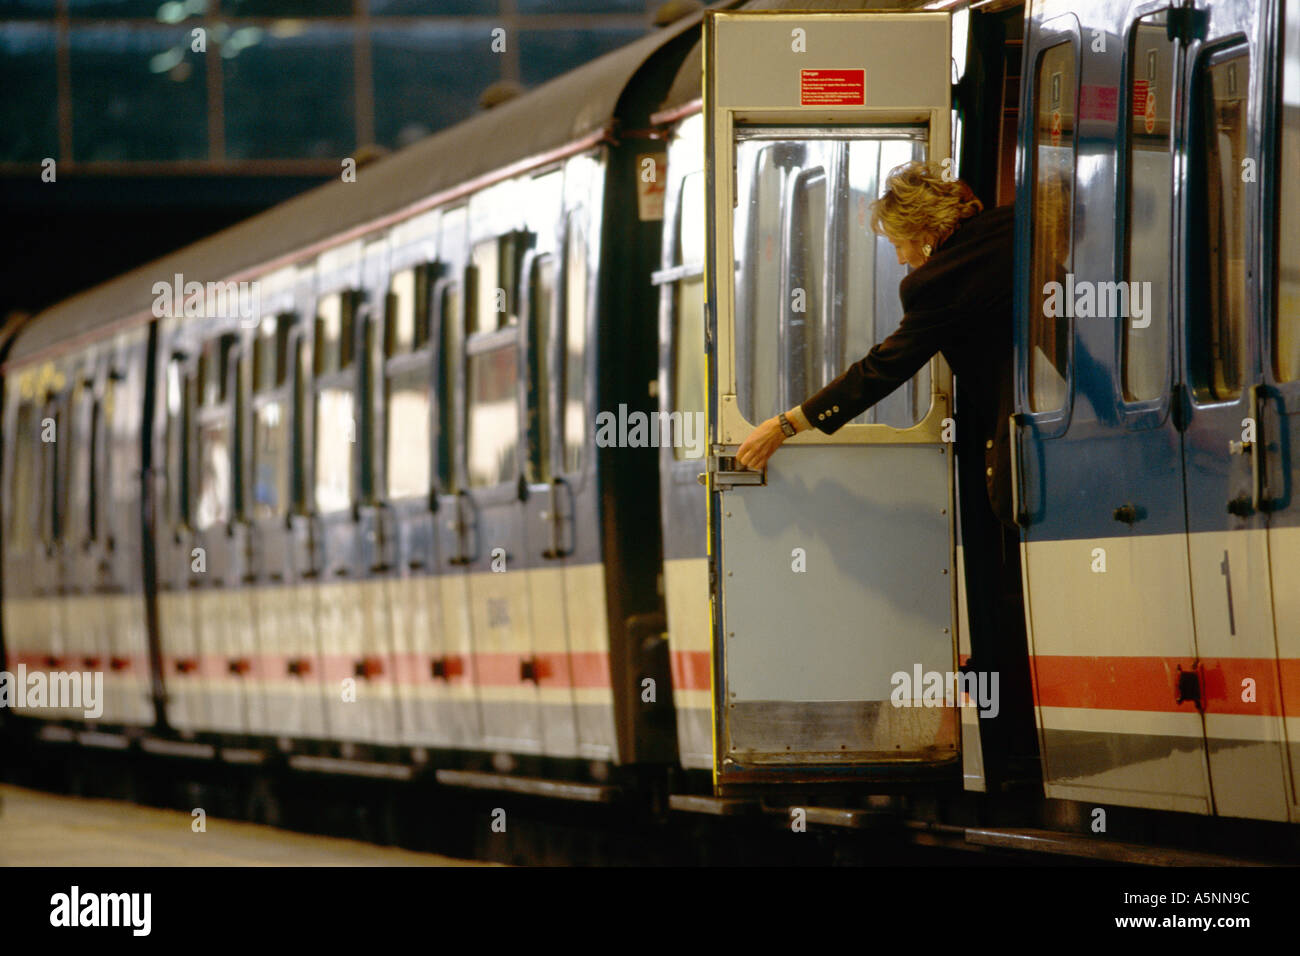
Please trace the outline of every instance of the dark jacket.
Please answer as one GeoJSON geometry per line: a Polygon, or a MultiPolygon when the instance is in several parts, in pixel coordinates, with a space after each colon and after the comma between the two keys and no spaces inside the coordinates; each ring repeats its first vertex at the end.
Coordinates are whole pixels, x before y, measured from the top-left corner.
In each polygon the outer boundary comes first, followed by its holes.
{"type": "Polygon", "coordinates": [[[1015,525],[1011,512],[1008,419],[1013,407],[1012,292],[1013,281],[1014,215],[1012,206],[984,210],[961,224],[923,266],[912,271],[899,283],[904,316],[898,328],[864,357],[800,406],[812,425],[829,435],[910,379],[937,352],[942,352],[959,381],[957,424],[959,439],[977,438],[978,446],[961,441],[961,447],[984,449],[986,486],[994,512],[1006,525],[1015,525]]]}

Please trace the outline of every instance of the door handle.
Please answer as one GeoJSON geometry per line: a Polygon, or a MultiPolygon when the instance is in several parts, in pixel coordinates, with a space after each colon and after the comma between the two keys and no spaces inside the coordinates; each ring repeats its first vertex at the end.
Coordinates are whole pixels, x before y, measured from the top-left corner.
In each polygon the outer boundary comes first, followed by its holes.
{"type": "Polygon", "coordinates": [[[552,481],[550,489],[551,505],[552,546],[542,552],[543,559],[556,560],[570,556],[574,550],[576,539],[576,527],[573,533],[573,537],[568,548],[563,547],[563,530],[566,520],[573,528],[574,522],[575,501],[571,485],[562,477],[555,477],[552,481]],[[559,491],[562,487],[568,500],[568,512],[560,506],[559,491]]]}
{"type": "Polygon", "coordinates": [[[735,486],[766,486],[766,468],[756,471],[737,466],[734,456],[715,456],[710,459],[710,471],[713,477],[713,487],[718,490],[726,490],[735,486]]]}

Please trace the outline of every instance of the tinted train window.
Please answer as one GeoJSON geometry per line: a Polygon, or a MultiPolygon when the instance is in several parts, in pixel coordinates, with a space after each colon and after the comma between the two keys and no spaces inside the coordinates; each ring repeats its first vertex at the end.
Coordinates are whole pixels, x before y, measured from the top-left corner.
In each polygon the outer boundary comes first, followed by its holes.
{"type": "MultiPolygon", "coordinates": [[[[745,129],[737,135],[737,185],[740,201],[735,220],[735,358],[738,407],[749,421],[762,421],[808,398],[896,329],[902,317],[897,285],[905,273],[888,242],[870,231],[867,211],[889,169],[925,155],[924,133],[913,128],[880,128],[850,136],[810,138],[804,130],[745,129]]],[[[879,421],[904,428],[917,420],[917,377],[855,421],[879,421]]],[[[924,377],[925,406],[929,398],[928,365],[917,373],[924,377]]]]}
{"type": "Polygon", "coordinates": [[[409,353],[422,348],[427,344],[429,335],[429,320],[427,268],[423,266],[404,270],[395,274],[390,282],[387,306],[385,345],[387,356],[409,353]]]}
{"type": "Polygon", "coordinates": [[[314,365],[317,376],[343,370],[352,364],[353,341],[354,297],[349,293],[337,292],[320,298],[317,307],[315,330],[314,365]]]}
{"type": "Polygon", "coordinates": [[[1170,320],[1169,297],[1172,258],[1173,150],[1171,119],[1174,110],[1176,74],[1175,45],[1167,36],[1165,11],[1138,20],[1132,36],[1129,60],[1131,76],[1128,116],[1127,278],[1130,289],[1151,290],[1141,317],[1135,314],[1130,301],[1127,315],[1121,317],[1123,331],[1122,380],[1126,402],[1159,398],[1167,389],[1170,320]]]}
{"type": "Polygon", "coordinates": [[[77,444],[76,464],[73,471],[74,493],[83,524],[79,531],[86,542],[95,541],[97,534],[98,457],[102,409],[95,396],[93,382],[87,379],[79,390],[79,415],[82,419],[84,432],[77,444]]]}
{"type": "Polygon", "coordinates": [[[1286,0],[1284,16],[1280,116],[1280,156],[1276,169],[1284,172],[1276,177],[1279,190],[1276,293],[1272,356],[1274,374],[1279,382],[1300,380],[1300,184],[1294,172],[1300,167],[1300,0],[1286,0]]]}
{"type": "Polygon", "coordinates": [[[1200,113],[1200,181],[1195,188],[1201,195],[1192,199],[1203,209],[1202,235],[1197,237],[1200,263],[1191,273],[1203,284],[1192,300],[1197,309],[1192,350],[1195,388],[1199,398],[1230,399],[1240,395],[1245,371],[1246,273],[1247,237],[1245,233],[1246,193],[1241,174],[1247,140],[1247,98],[1250,70],[1248,53],[1240,51],[1204,59],[1198,66],[1196,106],[1200,113]]]}
{"type": "Polygon", "coordinates": [[[518,376],[517,363],[517,342],[511,342],[467,357],[467,477],[471,487],[484,487],[514,480],[518,472],[518,441],[519,427],[517,397],[518,376]]]}
{"type": "Polygon", "coordinates": [[[1064,407],[1067,394],[1069,347],[1071,324],[1063,301],[1065,284],[1072,267],[1072,230],[1074,154],[1075,54],[1069,42],[1050,47],[1040,59],[1035,80],[1031,270],[1029,297],[1029,394],[1031,411],[1050,411],[1064,407]]]}
{"type": "Polygon", "coordinates": [[[314,412],[314,503],[318,513],[326,514],[349,509],[353,499],[353,450],[356,444],[358,427],[354,406],[354,380],[349,371],[353,361],[355,295],[349,291],[323,296],[318,303],[315,327],[314,366],[316,377],[314,412]]]}
{"type": "Polygon", "coordinates": [[[187,386],[183,371],[184,358],[176,357],[167,363],[165,386],[166,433],[167,514],[173,529],[187,521],[189,511],[187,503],[188,479],[186,440],[188,429],[186,414],[188,402],[186,396],[187,386]]]}
{"type": "Polygon", "coordinates": [[[254,345],[254,391],[252,399],[253,438],[251,516],[258,520],[282,516],[287,512],[290,489],[290,460],[289,449],[291,412],[288,406],[289,398],[285,385],[288,359],[287,337],[291,322],[290,316],[266,317],[260,323],[254,345]]]}
{"type": "Polygon", "coordinates": [[[384,369],[385,445],[385,497],[391,500],[428,496],[431,486],[431,459],[432,359],[428,351],[430,319],[429,298],[429,270],[427,266],[418,266],[398,272],[391,278],[387,303],[385,350],[390,359],[384,369]]]}
{"type": "Polygon", "coordinates": [[[198,483],[194,514],[194,526],[200,530],[227,522],[230,517],[231,462],[230,458],[229,421],[225,414],[214,415],[200,415],[197,425],[198,483]]]}
{"type": "Polygon", "coordinates": [[[40,421],[30,400],[19,403],[16,416],[15,437],[8,445],[14,449],[13,472],[9,508],[8,538],[11,550],[18,553],[26,553],[32,546],[32,516],[36,509],[35,497],[37,452],[41,448],[40,421]]]}
{"type": "Polygon", "coordinates": [[[564,315],[564,400],[563,419],[564,471],[572,475],[582,469],[582,454],[588,428],[585,403],[588,302],[587,233],[584,208],[580,207],[568,213],[566,233],[564,315]]]}
{"type": "Polygon", "coordinates": [[[534,484],[551,480],[551,427],[549,400],[552,372],[551,347],[553,326],[554,294],[556,286],[556,268],[553,256],[543,255],[534,260],[531,271],[530,302],[531,317],[528,347],[529,371],[527,411],[528,457],[526,464],[528,481],[534,484]]]}
{"type": "Polygon", "coordinates": [[[471,333],[489,331],[518,323],[519,273],[523,254],[531,244],[532,237],[529,233],[517,232],[476,243],[473,247],[471,257],[475,279],[472,313],[469,318],[471,333]]]}

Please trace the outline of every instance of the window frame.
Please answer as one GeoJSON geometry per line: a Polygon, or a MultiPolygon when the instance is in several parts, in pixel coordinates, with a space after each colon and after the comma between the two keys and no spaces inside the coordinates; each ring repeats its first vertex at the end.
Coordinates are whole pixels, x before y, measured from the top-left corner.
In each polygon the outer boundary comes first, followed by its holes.
{"type": "Polygon", "coordinates": [[[359,286],[343,285],[317,294],[312,310],[309,364],[310,378],[306,385],[310,405],[303,413],[310,416],[311,441],[301,443],[308,459],[303,470],[306,511],[315,516],[333,516],[349,514],[356,520],[363,497],[360,469],[362,457],[359,453],[365,434],[363,427],[364,410],[363,367],[368,358],[361,334],[364,327],[364,293],[359,286]],[[353,430],[352,450],[349,456],[349,505],[324,512],[318,504],[320,437],[319,419],[321,394],[328,390],[346,390],[351,393],[353,430]],[[321,328],[320,306],[323,299],[339,295],[342,304],[337,365],[327,369],[322,369],[320,352],[321,328]]]}
{"type": "Polygon", "coordinates": [[[578,203],[564,210],[563,243],[558,280],[559,304],[555,325],[559,351],[557,424],[555,434],[558,458],[554,474],[565,479],[575,492],[583,487],[585,474],[594,468],[595,427],[593,423],[591,393],[585,386],[581,390],[581,414],[584,427],[576,469],[570,469],[568,460],[569,440],[567,422],[570,394],[568,346],[572,306],[569,272],[574,256],[574,236],[581,236],[582,290],[583,355],[582,364],[585,381],[595,381],[592,371],[593,350],[596,346],[595,324],[596,302],[593,277],[597,271],[591,268],[589,249],[593,228],[591,211],[586,203],[578,203]]]}
{"type": "MultiPolygon", "coordinates": [[[[1068,318],[1067,358],[1065,400],[1058,409],[1034,411],[1030,403],[1031,323],[1030,304],[1039,301],[1031,284],[1034,278],[1033,245],[1035,216],[1018,216],[1017,247],[1029,250],[1029,254],[1020,258],[1022,265],[1018,267],[1017,287],[1020,291],[1018,298],[1024,305],[1019,314],[1014,340],[1016,345],[1016,407],[1025,424],[1033,425],[1037,439],[1043,440],[1059,437],[1069,428],[1075,397],[1075,321],[1068,318]]],[[[1078,221],[1075,214],[1078,174],[1079,106],[1082,84],[1079,26],[1073,14],[1066,14],[1046,22],[1037,34],[1033,63],[1021,82],[1021,129],[1019,145],[1027,167],[1025,202],[1032,208],[1037,181],[1036,122],[1023,122],[1024,117],[1037,114],[1039,72],[1048,53],[1061,46],[1069,46],[1074,60],[1075,79],[1073,97],[1075,119],[1070,143],[1074,161],[1071,169],[1070,222],[1068,233],[1070,239],[1069,272],[1074,270],[1078,221]]]]}
{"type": "MultiPolygon", "coordinates": [[[[1252,381],[1258,381],[1261,368],[1258,286],[1259,278],[1254,241],[1243,238],[1243,287],[1244,309],[1240,342],[1239,387],[1235,395],[1220,397],[1213,381],[1213,356],[1201,354],[1210,344],[1197,339],[1209,330],[1213,315],[1208,299],[1209,252],[1208,207],[1203,194],[1210,171],[1204,146],[1204,86],[1214,66],[1243,56],[1250,70],[1242,98],[1245,104],[1245,156],[1260,155],[1250,148],[1255,141],[1253,103],[1250,98],[1250,79],[1258,68],[1254,43],[1244,33],[1236,32],[1201,45],[1185,68],[1186,118],[1184,141],[1186,190],[1182,201],[1184,234],[1187,245],[1184,256],[1182,345],[1183,383],[1190,403],[1197,408],[1237,405],[1247,401],[1252,381]],[[1207,278],[1196,278],[1202,271],[1207,278]]],[[[1257,192],[1243,188],[1242,201],[1243,235],[1250,236],[1256,223],[1257,192]]]]}
{"type": "MultiPolygon", "coordinates": [[[[1134,52],[1139,26],[1144,19],[1161,13],[1168,14],[1178,9],[1165,0],[1139,8],[1131,16],[1123,38],[1125,63],[1117,121],[1115,252],[1113,270],[1118,281],[1129,281],[1131,238],[1130,210],[1132,195],[1132,106],[1139,74],[1146,72],[1146,61],[1139,62],[1134,52]]],[[[1168,292],[1169,311],[1163,392],[1153,399],[1127,400],[1125,378],[1128,366],[1125,338],[1126,322],[1116,324],[1114,341],[1113,388],[1119,421],[1129,430],[1144,430],[1163,426],[1171,413],[1173,392],[1180,373],[1177,360],[1179,339],[1178,270],[1171,265],[1168,292]]],[[[1187,53],[1185,41],[1175,37],[1174,68],[1171,84],[1175,100],[1170,111],[1170,131],[1171,173],[1168,185],[1172,233],[1166,259],[1172,264],[1177,262],[1178,228],[1177,219],[1185,188],[1180,174],[1177,156],[1180,127],[1186,125],[1179,110],[1179,95],[1185,84],[1187,53]]]]}
{"type": "Polygon", "coordinates": [[[383,430],[374,432],[375,446],[373,461],[382,463],[382,473],[374,491],[376,500],[395,506],[412,507],[412,502],[422,502],[427,510],[436,510],[436,499],[440,492],[437,467],[438,383],[435,374],[436,337],[439,330],[434,297],[442,294],[446,265],[438,260],[413,262],[392,270],[389,276],[382,327],[384,342],[380,350],[382,379],[378,385],[378,397],[383,407],[383,430]],[[390,416],[390,385],[395,376],[408,374],[413,371],[421,371],[429,390],[428,426],[429,446],[426,450],[428,458],[428,486],[423,494],[395,497],[391,493],[389,464],[390,416]],[[393,325],[391,311],[395,297],[391,290],[393,277],[408,271],[414,272],[416,310],[411,349],[394,353],[389,346],[393,325]],[[419,338],[422,306],[424,339],[419,338]]]}

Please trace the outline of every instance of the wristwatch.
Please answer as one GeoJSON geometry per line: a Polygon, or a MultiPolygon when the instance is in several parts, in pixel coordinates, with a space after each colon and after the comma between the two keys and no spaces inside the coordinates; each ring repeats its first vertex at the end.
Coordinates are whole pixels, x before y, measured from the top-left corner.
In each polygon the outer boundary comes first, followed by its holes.
{"type": "Polygon", "coordinates": [[[783,434],[787,437],[792,437],[796,434],[796,430],[783,411],[778,416],[779,424],[783,434]]]}

